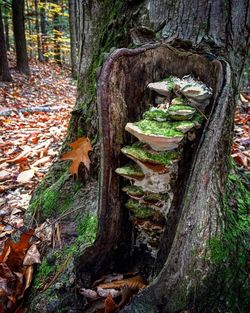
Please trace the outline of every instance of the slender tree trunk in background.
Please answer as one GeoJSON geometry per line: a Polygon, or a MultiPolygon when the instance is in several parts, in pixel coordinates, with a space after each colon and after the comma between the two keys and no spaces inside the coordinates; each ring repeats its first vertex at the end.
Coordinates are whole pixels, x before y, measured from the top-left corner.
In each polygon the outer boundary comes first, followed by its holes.
{"type": "MultiPolygon", "coordinates": [[[[42,52],[43,56],[48,52],[47,39],[47,25],[46,16],[46,12],[45,8],[41,7],[40,12],[40,22],[41,32],[41,36],[42,52]]],[[[41,1],[41,5],[42,4],[46,5],[47,1],[41,1]]],[[[45,60],[48,61],[48,57],[46,56],[45,55],[45,60]]]]}
{"type": "Polygon", "coordinates": [[[9,69],[7,55],[5,40],[3,24],[1,7],[0,5],[0,43],[1,41],[0,48],[0,74],[2,77],[2,81],[11,81],[12,79],[9,69]]]}
{"type": "Polygon", "coordinates": [[[4,24],[5,38],[7,51],[11,50],[10,49],[9,34],[9,14],[6,13],[8,12],[6,12],[3,19],[4,20],[4,24]]]}
{"type": "MultiPolygon", "coordinates": [[[[56,13],[55,13],[53,18],[53,22],[54,42],[54,58],[57,64],[60,65],[61,65],[61,56],[60,39],[60,30],[59,19],[59,15],[56,13]]],[[[57,4],[59,4],[59,0],[57,0],[53,2],[57,4]]]]}
{"type": "MultiPolygon", "coordinates": [[[[26,45],[28,53],[30,58],[32,58],[35,52],[34,49],[34,44],[32,38],[33,33],[32,29],[31,22],[32,13],[30,9],[29,0],[25,0],[27,13],[27,21],[29,37],[31,39],[27,40],[26,41],[26,45]]],[[[27,28],[26,29],[27,31],[27,28]]]]}
{"type": "Polygon", "coordinates": [[[21,72],[27,75],[31,74],[30,73],[28,60],[27,49],[25,34],[24,15],[24,0],[14,0],[12,1],[13,23],[13,27],[16,50],[17,68],[20,72],[21,72]]]}
{"type": "Polygon", "coordinates": [[[78,64],[77,59],[78,55],[77,38],[77,6],[76,8],[77,4],[76,1],[72,0],[69,0],[69,21],[70,39],[70,43],[71,63],[71,68],[72,76],[73,78],[77,78],[77,74],[78,64]]]}
{"type": "Polygon", "coordinates": [[[33,1],[35,2],[35,12],[36,24],[37,40],[37,46],[38,56],[38,60],[42,62],[44,61],[44,57],[42,52],[41,35],[39,21],[39,17],[38,4],[38,0],[33,1]]]}
{"type": "Polygon", "coordinates": [[[60,42],[59,40],[61,36],[60,35],[60,28],[58,24],[58,19],[59,15],[58,14],[54,14],[54,21],[53,19],[54,27],[54,58],[57,64],[60,65],[61,65],[61,53],[60,42]]]}

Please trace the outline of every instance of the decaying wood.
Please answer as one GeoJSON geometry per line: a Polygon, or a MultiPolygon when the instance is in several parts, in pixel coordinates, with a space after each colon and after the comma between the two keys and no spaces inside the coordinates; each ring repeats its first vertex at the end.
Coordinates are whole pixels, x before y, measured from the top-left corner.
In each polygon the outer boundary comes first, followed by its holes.
{"type": "MultiPolygon", "coordinates": [[[[214,221],[216,215],[214,202],[212,212],[210,202],[214,193],[210,191],[214,184],[214,175],[217,165],[213,159],[218,157],[217,153],[223,130],[222,124],[226,115],[226,106],[224,102],[228,95],[228,89],[224,88],[225,82],[224,73],[229,74],[224,62],[198,54],[192,51],[188,52],[175,49],[165,44],[154,44],[145,46],[134,50],[120,49],[114,52],[107,60],[104,65],[99,79],[98,92],[98,107],[100,119],[101,149],[101,165],[99,207],[99,215],[100,219],[98,236],[94,246],[84,252],[78,264],[84,282],[87,274],[93,279],[104,272],[118,267],[131,266],[132,259],[130,255],[131,234],[128,216],[123,206],[124,196],[121,190],[121,180],[115,173],[115,169],[123,165],[124,161],[119,150],[132,139],[123,131],[127,122],[132,122],[140,118],[150,102],[150,94],[146,87],[148,83],[160,80],[171,74],[180,77],[190,74],[202,81],[214,90],[214,95],[206,113],[209,117],[196,152],[196,160],[189,160],[190,167],[186,171],[181,179],[181,191],[176,192],[167,223],[166,230],[158,260],[160,266],[156,267],[156,274],[163,268],[164,274],[160,273],[154,286],[145,289],[132,303],[133,310],[127,312],[137,312],[133,303],[143,300],[144,305],[152,295],[157,304],[164,300],[166,289],[172,297],[172,292],[181,284],[194,259],[188,255],[193,244],[195,249],[201,249],[200,244],[204,243],[204,239],[209,239],[210,233],[217,231],[217,225],[214,221]],[[183,251],[180,259],[174,254],[183,251]],[[185,193],[185,202],[182,200],[185,193]],[[223,74],[223,66],[226,70],[223,74]],[[175,266],[176,261],[179,267],[175,266]],[[206,200],[207,195],[210,200],[206,200]]],[[[220,168],[221,174],[225,168],[220,168]]],[[[199,253],[204,254],[204,249],[199,253]]]]}

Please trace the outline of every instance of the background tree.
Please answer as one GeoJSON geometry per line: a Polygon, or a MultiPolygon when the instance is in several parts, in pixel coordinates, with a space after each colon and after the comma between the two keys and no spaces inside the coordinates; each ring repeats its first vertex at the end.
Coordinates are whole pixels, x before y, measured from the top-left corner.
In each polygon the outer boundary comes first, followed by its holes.
{"type": "Polygon", "coordinates": [[[70,45],[71,61],[72,75],[75,79],[77,77],[78,61],[78,38],[77,33],[78,29],[78,25],[77,21],[79,16],[79,11],[77,6],[77,2],[73,0],[69,0],[68,4],[69,8],[69,20],[70,40],[70,45]]]}
{"type": "MultiPolygon", "coordinates": [[[[112,171],[116,167],[118,159],[109,131],[120,127],[118,121],[109,117],[115,111],[109,110],[111,93],[103,94],[103,88],[108,88],[110,73],[103,69],[99,81],[98,100],[96,83],[100,68],[111,49],[135,46],[130,36],[131,30],[142,26],[149,27],[155,35],[187,55],[201,53],[212,59],[216,56],[222,83],[218,88],[219,93],[211,110],[199,144],[189,164],[180,194],[176,194],[174,204],[171,208],[172,217],[168,220],[155,270],[150,274],[155,276],[150,286],[133,299],[123,312],[178,312],[185,309],[203,312],[246,312],[249,305],[246,294],[249,283],[247,268],[248,238],[246,227],[240,228],[236,221],[242,220],[249,226],[249,218],[236,198],[234,209],[230,211],[230,189],[244,190],[236,175],[227,176],[232,168],[229,159],[233,125],[233,117],[240,84],[240,80],[249,44],[249,1],[245,0],[226,2],[222,0],[201,3],[194,0],[188,1],[153,0],[147,1],[114,1],[110,8],[110,1],[94,1],[78,1],[80,17],[79,30],[79,80],[77,104],[72,116],[67,139],[71,142],[81,134],[91,137],[95,149],[92,158],[92,166],[89,176],[85,173],[86,182],[97,175],[97,169],[100,163],[99,230],[96,241],[92,247],[83,251],[82,255],[77,261],[78,285],[85,286],[93,277],[100,276],[108,270],[112,271],[122,268],[122,264],[130,262],[131,254],[129,248],[128,218],[119,213],[122,208],[122,196],[115,183],[119,184],[112,171]],[[100,134],[101,152],[99,150],[99,140],[96,134],[100,134]],[[222,257],[215,252],[227,251],[222,257]],[[211,254],[215,255],[216,262],[211,258],[211,254]],[[101,122],[98,129],[98,117],[101,122]]],[[[139,88],[137,77],[131,77],[134,63],[131,57],[130,70],[123,61],[127,52],[120,52],[121,68],[126,68],[127,78],[123,76],[112,76],[117,81],[122,77],[128,98],[124,97],[125,103],[131,95],[128,90],[139,88]]],[[[53,170],[53,185],[61,180],[61,172],[53,170]]],[[[82,310],[82,295],[77,299],[80,306],[76,309],[82,310]]],[[[47,188],[52,184],[49,179],[45,180],[47,188]]],[[[41,187],[36,193],[41,195],[44,191],[41,187]]],[[[119,111],[120,116],[126,116],[126,112],[119,111]]],[[[180,66],[177,61],[175,65],[177,71],[180,66]]],[[[143,81],[147,81],[146,77],[139,77],[143,81]]],[[[93,191],[88,189],[89,198],[93,191]]],[[[35,194],[34,203],[38,199],[35,194]]]]}
{"type": "Polygon", "coordinates": [[[12,3],[13,24],[13,28],[15,41],[16,53],[17,65],[17,69],[25,74],[29,75],[30,71],[29,68],[27,50],[25,34],[24,13],[24,0],[13,0],[12,3]]]}
{"type": "Polygon", "coordinates": [[[0,43],[1,41],[0,50],[0,72],[3,81],[10,81],[12,80],[11,75],[9,69],[7,55],[7,48],[5,40],[4,30],[3,23],[1,6],[0,4],[0,43]]]}
{"type": "Polygon", "coordinates": [[[39,15],[38,4],[38,0],[36,0],[34,1],[35,7],[35,16],[36,24],[37,40],[37,44],[38,60],[40,61],[44,61],[44,57],[42,52],[41,35],[40,30],[39,15]]]}

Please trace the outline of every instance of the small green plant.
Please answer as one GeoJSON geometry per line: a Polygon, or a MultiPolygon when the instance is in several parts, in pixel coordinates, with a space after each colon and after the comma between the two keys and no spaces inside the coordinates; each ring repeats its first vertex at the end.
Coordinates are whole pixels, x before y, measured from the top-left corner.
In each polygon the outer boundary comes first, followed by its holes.
{"type": "Polygon", "coordinates": [[[35,275],[34,285],[37,289],[42,288],[45,282],[46,278],[50,275],[53,270],[53,267],[48,263],[46,257],[39,266],[38,269],[36,276],[35,275]]]}

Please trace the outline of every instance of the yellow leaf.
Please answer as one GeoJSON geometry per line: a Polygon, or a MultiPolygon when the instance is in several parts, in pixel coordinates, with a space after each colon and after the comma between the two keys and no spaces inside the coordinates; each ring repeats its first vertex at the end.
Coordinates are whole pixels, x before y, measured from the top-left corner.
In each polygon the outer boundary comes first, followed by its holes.
{"type": "Polygon", "coordinates": [[[90,140],[86,137],[80,137],[82,138],[78,138],[75,142],[68,144],[72,149],[72,151],[65,153],[61,158],[62,160],[66,160],[71,159],[72,163],[70,167],[69,166],[69,170],[74,176],[74,174],[78,175],[78,169],[81,162],[85,165],[88,170],[89,170],[90,163],[90,159],[89,158],[88,153],[93,150],[90,140]]]}

